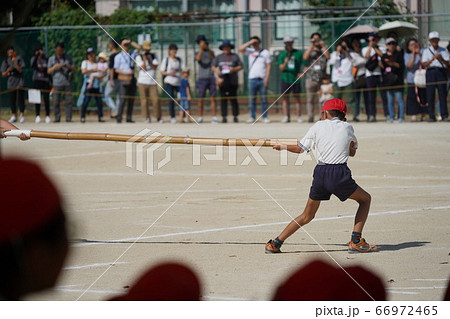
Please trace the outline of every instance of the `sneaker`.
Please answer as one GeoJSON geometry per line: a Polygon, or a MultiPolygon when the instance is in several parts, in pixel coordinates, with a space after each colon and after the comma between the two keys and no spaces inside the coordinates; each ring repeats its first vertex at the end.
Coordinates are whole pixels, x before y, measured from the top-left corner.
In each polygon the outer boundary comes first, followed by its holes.
{"type": "Polygon", "coordinates": [[[284,116],[281,121],[282,123],[286,123],[290,122],[290,121],[288,116],[284,116]]]}
{"type": "Polygon", "coordinates": [[[388,123],[392,123],[395,121],[391,118],[387,118],[386,121],[388,123]]]}
{"type": "Polygon", "coordinates": [[[162,118],[157,121],[157,122],[161,124],[165,122],[164,121],[162,118]]]}
{"type": "Polygon", "coordinates": [[[313,116],[308,118],[308,123],[313,123],[314,121],[314,117],[313,116]]]}
{"type": "Polygon", "coordinates": [[[145,121],[145,123],[151,123],[151,119],[150,118],[146,118],[145,121]]]}
{"type": "Polygon", "coordinates": [[[22,115],[19,117],[19,121],[20,123],[24,123],[25,121],[25,119],[23,115],[22,115]]]}
{"type": "Polygon", "coordinates": [[[48,123],[46,124],[51,123],[51,118],[48,116],[47,115],[45,119],[45,123],[48,123]]]}
{"type": "Polygon", "coordinates": [[[280,248],[276,248],[274,243],[273,240],[270,240],[266,243],[265,248],[265,252],[266,254],[277,253],[281,253],[281,252],[280,248]]]}
{"type": "Polygon", "coordinates": [[[255,122],[255,118],[251,117],[245,121],[247,122],[245,123],[251,124],[255,122]]]}
{"type": "Polygon", "coordinates": [[[437,121],[441,121],[442,119],[441,115],[439,114],[437,114],[436,117],[437,121]]]}
{"type": "Polygon", "coordinates": [[[171,118],[171,121],[169,121],[173,124],[177,123],[177,122],[176,118],[171,118]]]}
{"type": "Polygon", "coordinates": [[[184,123],[189,123],[190,122],[188,117],[185,117],[183,120],[184,123]]]}
{"type": "Polygon", "coordinates": [[[297,119],[298,124],[299,123],[302,123],[303,121],[301,117],[299,116],[297,119]]]}
{"type": "Polygon", "coordinates": [[[399,123],[403,123],[404,121],[404,119],[403,118],[400,118],[395,122],[399,123]]]}
{"type": "Polygon", "coordinates": [[[8,122],[11,123],[17,122],[17,120],[16,116],[13,115],[13,117],[12,115],[8,122]]]}
{"type": "Polygon", "coordinates": [[[234,123],[238,123],[239,121],[237,116],[233,116],[235,117],[233,119],[234,123]]]}
{"type": "Polygon", "coordinates": [[[263,121],[263,123],[268,124],[272,122],[268,119],[268,118],[264,118],[263,121]]]}
{"type": "Polygon", "coordinates": [[[370,245],[366,242],[364,238],[362,238],[359,240],[361,241],[356,244],[351,241],[349,243],[348,248],[348,252],[351,253],[361,253],[376,252],[378,251],[378,247],[375,245],[370,245]]]}
{"type": "Polygon", "coordinates": [[[222,118],[222,123],[227,123],[227,118],[225,117],[222,118]]]}
{"type": "Polygon", "coordinates": [[[411,120],[411,122],[416,122],[417,120],[417,119],[416,115],[412,115],[411,120]]]}
{"type": "Polygon", "coordinates": [[[39,115],[37,115],[35,121],[35,123],[40,123],[41,121],[41,119],[39,115]]]}
{"type": "Polygon", "coordinates": [[[80,121],[81,123],[85,123],[86,121],[84,117],[81,117],[80,121]]]}
{"type": "Polygon", "coordinates": [[[215,124],[219,123],[219,119],[218,121],[217,117],[212,117],[212,118],[211,122],[215,124]]]}
{"type": "Polygon", "coordinates": [[[197,123],[200,123],[198,124],[203,123],[203,118],[201,117],[199,117],[197,121],[197,123]]]}

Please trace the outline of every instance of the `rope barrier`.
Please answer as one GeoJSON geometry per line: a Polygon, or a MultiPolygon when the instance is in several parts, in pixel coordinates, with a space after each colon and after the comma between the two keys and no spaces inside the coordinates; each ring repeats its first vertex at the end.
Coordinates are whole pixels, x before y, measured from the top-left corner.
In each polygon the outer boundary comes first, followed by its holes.
{"type": "MultiPolygon", "coordinates": [[[[415,84],[407,84],[391,86],[382,86],[371,88],[357,88],[346,90],[341,90],[333,91],[333,94],[338,93],[360,92],[364,92],[380,90],[385,90],[400,89],[410,87],[415,87],[415,84]]],[[[236,96],[223,97],[215,96],[216,100],[229,99],[237,98],[238,99],[248,99],[252,96],[246,95],[240,95],[236,96]]],[[[36,88],[20,87],[19,88],[11,89],[0,92],[0,95],[3,95],[12,92],[16,90],[22,90],[27,91],[30,89],[34,89],[36,88]]],[[[127,99],[132,98],[136,100],[140,100],[140,96],[134,96],[122,95],[117,94],[112,96],[114,96],[127,99]]],[[[79,96],[81,92],[58,91],[58,94],[66,94],[70,95],[79,96]]],[[[301,93],[288,93],[285,95],[294,96],[306,97],[306,91],[301,93]]],[[[98,96],[103,98],[105,94],[91,93],[83,93],[83,95],[88,96],[96,97],[98,96]]],[[[426,86],[432,85],[445,84],[449,81],[441,81],[437,82],[426,83],[426,86]]],[[[269,99],[271,98],[274,99],[279,97],[279,94],[266,94],[265,97],[269,99]]],[[[168,101],[172,99],[168,97],[159,97],[159,100],[164,101],[168,101]]],[[[53,90],[43,89],[39,89],[41,92],[52,93],[53,90]]],[[[197,101],[201,99],[197,97],[190,100],[193,101],[197,101]]],[[[206,97],[202,99],[207,99],[210,97],[206,97]]],[[[255,96],[260,98],[260,95],[255,96]]],[[[315,92],[314,94],[319,95],[315,92]]],[[[146,99],[150,99],[150,97],[146,99]]]]}

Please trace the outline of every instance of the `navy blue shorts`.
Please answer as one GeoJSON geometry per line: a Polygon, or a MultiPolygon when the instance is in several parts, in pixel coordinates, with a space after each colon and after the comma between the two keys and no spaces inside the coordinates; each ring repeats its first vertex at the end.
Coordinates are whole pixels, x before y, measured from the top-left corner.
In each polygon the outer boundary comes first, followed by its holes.
{"type": "Polygon", "coordinates": [[[313,182],[310,191],[309,197],[313,200],[321,201],[324,200],[329,200],[332,194],[338,197],[342,201],[344,201],[350,197],[356,190],[358,186],[351,176],[351,172],[347,165],[348,164],[325,164],[323,165],[319,164],[314,168],[313,182]]]}
{"type": "Polygon", "coordinates": [[[210,78],[201,78],[197,80],[198,96],[203,99],[206,95],[206,91],[209,90],[210,96],[211,97],[215,97],[216,95],[216,81],[214,77],[210,78]]]}

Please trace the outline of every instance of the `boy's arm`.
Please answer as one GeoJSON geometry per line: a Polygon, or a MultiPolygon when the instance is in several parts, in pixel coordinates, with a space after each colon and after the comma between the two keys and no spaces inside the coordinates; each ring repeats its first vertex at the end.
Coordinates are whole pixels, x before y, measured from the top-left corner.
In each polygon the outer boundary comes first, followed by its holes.
{"type": "Polygon", "coordinates": [[[290,152],[297,153],[301,153],[305,151],[298,145],[288,145],[280,143],[278,143],[273,146],[273,149],[278,150],[286,150],[290,152]]]}
{"type": "Polygon", "coordinates": [[[189,83],[186,88],[187,97],[188,101],[191,101],[191,91],[189,83]]]}
{"type": "Polygon", "coordinates": [[[357,149],[357,147],[355,147],[355,142],[353,141],[351,141],[349,148],[349,155],[350,157],[354,157],[356,153],[357,149]]]}

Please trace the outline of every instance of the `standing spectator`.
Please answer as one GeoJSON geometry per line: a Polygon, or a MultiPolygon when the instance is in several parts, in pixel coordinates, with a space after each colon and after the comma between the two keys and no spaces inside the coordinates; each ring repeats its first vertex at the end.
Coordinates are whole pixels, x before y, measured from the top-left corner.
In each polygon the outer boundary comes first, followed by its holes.
{"type": "Polygon", "coordinates": [[[346,98],[346,104],[350,106],[354,117],[358,113],[355,107],[353,88],[353,67],[357,62],[357,57],[355,53],[351,52],[345,40],[340,40],[336,48],[336,51],[331,54],[329,64],[333,65],[332,74],[332,80],[334,88],[334,97],[340,99],[346,98]]]}
{"type": "Polygon", "coordinates": [[[383,87],[387,88],[387,93],[389,116],[387,121],[392,123],[395,117],[394,96],[398,104],[398,122],[404,122],[404,104],[402,92],[403,90],[403,80],[404,62],[402,52],[397,50],[397,41],[393,38],[386,39],[387,51],[382,57],[382,73],[383,71],[382,83],[383,87]]]}
{"type": "Polygon", "coordinates": [[[198,72],[197,86],[198,92],[198,100],[199,114],[198,123],[203,123],[204,105],[204,98],[208,89],[209,91],[211,107],[212,123],[218,123],[218,120],[216,116],[216,80],[213,72],[211,68],[215,55],[213,51],[209,47],[209,43],[204,35],[198,35],[196,41],[197,45],[199,46],[199,50],[196,54],[195,59],[199,65],[198,72]]]}
{"type": "Polygon", "coordinates": [[[182,77],[180,83],[180,122],[190,122],[190,116],[191,118],[190,111],[191,92],[188,77],[189,79],[190,70],[186,69],[182,71],[181,75],[182,77]]]}
{"type": "Polygon", "coordinates": [[[286,123],[290,122],[290,107],[289,102],[290,94],[294,93],[294,97],[297,111],[297,122],[302,122],[301,116],[300,93],[300,84],[298,80],[301,74],[301,68],[303,61],[303,55],[302,51],[293,48],[294,38],[290,36],[286,36],[284,39],[285,50],[281,52],[278,58],[278,62],[281,73],[281,89],[283,96],[282,105],[284,116],[281,123],[286,123]]]}
{"type": "Polygon", "coordinates": [[[266,123],[270,123],[267,112],[267,91],[271,69],[271,63],[272,61],[268,50],[261,48],[261,39],[254,35],[250,40],[239,47],[239,52],[243,53],[249,56],[248,60],[249,66],[248,75],[249,79],[250,99],[250,117],[247,121],[247,123],[254,123],[256,118],[256,95],[259,93],[261,101],[261,107],[263,122],[266,123]]]}
{"type": "Polygon", "coordinates": [[[134,76],[134,61],[138,54],[140,47],[137,43],[128,39],[122,39],[121,44],[122,51],[114,57],[114,72],[118,74],[118,78],[120,82],[120,86],[119,93],[121,97],[117,117],[116,116],[117,123],[121,123],[125,103],[127,103],[127,109],[126,122],[133,123],[132,117],[134,101],[134,97],[136,92],[136,80],[134,76]],[[136,49],[129,53],[127,52],[130,50],[130,44],[136,49]]]}
{"type": "MultiPolygon", "coordinates": [[[[45,120],[46,124],[51,122],[50,115],[50,102],[49,98],[50,88],[50,78],[47,72],[48,66],[48,60],[42,47],[38,46],[35,50],[33,57],[31,59],[30,64],[33,69],[33,80],[34,88],[39,90],[43,90],[42,94],[44,101],[46,115],[45,120]]],[[[40,113],[40,109],[41,103],[35,104],[36,112],[36,116],[35,123],[41,123],[40,113]]]]}
{"type": "Polygon", "coordinates": [[[81,108],[81,122],[85,123],[86,110],[89,103],[92,97],[96,100],[98,116],[98,122],[104,122],[103,118],[103,114],[102,107],[103,107],[102,100],[100,92],[100,80],[98,75],[93,78],[93,82],[91,88],[88,83],[92,74],[98,73],[98,65],[95,60],[96,56],[95,52],[93,48],[88,48],[86,51],[86,60],[83,60],[81,66],[81,71],[84,76],[84,82],[83,87],[85,87],[84,96],[83,102],[81,108]]]}
{"type": "Polygon", "coordinates": [[[113,100],[112,95],[118,93],[120,88],[120,82],[118,79],[118,74],[114,70],[114,61],[117,54],[119,53],[118,48],[118,44],[113,40],[111,40],[108,45],[111,52],[109,59],[108,68],[109,66],[109,71],[107,83],[105,87],[105,102],[111,110],[111,118],[116,118],[118,110],[120,103],[120,95],[116,95],[116,101],[113,100]]]}
{"type": "Polygon", "coordinates": [[[368,96],[366,88],[366,66],[365,68],[366,59],[362,57],[361,52],[361,43],[359,39],[355,38],[352,41],[352,49],[354,53],[357,57],[357,62],[353,69],[353,75],[355,80],[354,83],[355,108],[356,113],[355,113],[352,121],[359,122],[359,116],[361,108],[361,95],[363,95],[365,107],[367,109],[368,96]]]}
{"type": "Polygon", "coordinates": [[[307,106],[308,120],[310,123],[314,122],[314,107],[317,103],[317,94],[320,88],[321,80],[326,74],[327,61],[330,57],[330,53],[326,48],[319,33],[313,33],[310,38],[310,43],[308,48],[303,55],[303,60],[307,63],[306,68],[307,69],[306,76],[306,81],[305,85],[306,89],[307,106]]]}
{"type": "Polygon", "coordinates": [[[326,74],[326,75],[322,77],[320,88],[318,92],[319,96],[319,102],[321,105],[328,100],[334,98],[333,95],[334,91],[333,89],[333,85],[330,81],[330,76],[326,74]]]}
{"type": "Polygon", "coordinates": [[[368,46],[362,49],[362,56],[368,60],[366,64],[366,86],[368,90],[368,100],[366,112],[368,118],[367,119],[368,122],[376,122],[376,88],[381,86],[381,70],[380,66],[381,64],[380,60],[385,52],[385,48],[378,46],[378,42],[380,38],[377,33],[371,33],[368,38],[369,44],[368,46]]]}
{"type": "Polygon", "coordinates": [[[237,99],[238,79],[238,72],[244,68],[241,60],[237,54],[230,52],[235,46],[228,40],[223,40],[222,44],[218,48],[224,52],[214,59],[212,65],[212,70],[219,76],[218,83],[221,94],[221,103],[222,123],[227,123],[228,107],[228,99],[230,102],[232,107],[232,111],[234,122],[238,123],[239,107],[237,99]]]}
{"type": "Polygon", "coordinates": [[[53,94],[55,122],[60,122],[61,115],[60,108],[60,101],[63,94],[65,97],[65,112],[66,122],[72,122],[72,85],[73,71],[75,67],[71,58],[69,55],[65,54],[65,46],[62,42],[58,42],[55,47],[55,54],[49,58],[48,65],[48,74],[52,75],[52,79],[54,91],[53,94]]]}
{"type": "Polygon", "coordinates": [[[171,119],[171,123],[176,123],[175,113],[174,102],[177,97],[179,90],[180,83],[181,77],[181,72],[183,68],[183,63],[181,58],[177,56],[178,47],[174,44],[170,44],[168,50],[170,55],[162,61],[160,69],[161,73],[164,77],[164,85],[166,92],[169,96],[169,111],[171,119]]]}
{"type": "Polygon", "coordinates": [[[411,120],[413,122],[417,121],[417,116],[420,112],[421,116],[421,121],[423,121],[425,115],[428,111],[426,99],[426,88],[420,88],[414,85],[414,77],[415,73],[421,66],[421,59],[423,51],[420,47],[419,42],[415,39],[409,39],[406,44],[406,52],[404,55],[404,61],[406,69],[406,79],[408,84],[407,95],[406,112],[408,115],[412,115],[411,120]]]}
{"type": "Polygon", "coordinates": [[[136,59],[136,63],[139,69],[139,73],[137,82],[140,98],[142,115],[146,123],[151,123],[151,114],[149,110],[149,99],[151,99],[152,105],[156,113],[157,122],[161,120],[161,109],[160,105],[156,79],[156,70],[159,63],[156,55],[150,51],[152,47],[150,41],[144,41],[142,45],[144,52],[142,55],[138,55],[136,59]]]}
{"type": "Polygon", "coordinates": [[[106,61],[108,57],[107,56],[104,52],[100,52],[98,56],[97,67],[97,72],[94,72],[90,73],[86,88],[89,89],[93,87],[96,80],[97,79],[99,80],[100,84],[100,91],[102,87],[102,82],[104,78],[107,74],[108,68],[108,64],[106,61]]]}
{"type": "Polygon", "coordinates": [[[435,91],[437,88],[438,91],[440,107],[440,113],[443,121],[448,121],[447,99],[447,69],[450,65],[449,60],[449,52],[444,48],[438,46],[440,37],[439,32],[433,31],[429,33],[429,41],[431,45],[423,51],[422,60],[423,65],[427,70],[426,75],[427,89],[426,87],[429,115],[429,122],[436,122],[435,109],[435,91]]]}
{"type": "Polygon", "coordinates": [[[25,66],[23,59],[19,56],[17,54],[13,47],[9,47],[7,51],[7,58],[3,62],[1,66],[2,77],[7,77],[7,89],[10,90],[10,99],[12,116],[8,122],[13,123],[17,121],[17,106],[19,106],[20,114],[19,120],[21,124],[25,121],[24,114],[25,107],[24,94],[24,90],[22,89],[24,85],[23,69],[25,66]]]}

